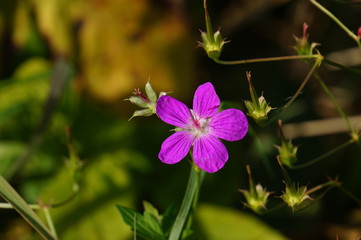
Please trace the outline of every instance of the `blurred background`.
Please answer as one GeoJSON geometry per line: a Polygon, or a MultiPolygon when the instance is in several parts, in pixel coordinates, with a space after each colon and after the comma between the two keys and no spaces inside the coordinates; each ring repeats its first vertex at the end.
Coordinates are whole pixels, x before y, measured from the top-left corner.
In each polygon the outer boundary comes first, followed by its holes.
{"type": "MultiPolygon", "coordinates": [[[[0,5],[0,171],[29,203],[58,203],[72,194],[73,179],[65,162],[69,155],[65,126],[71,129],[74,146],[84,166],[78,176],[80,192],[67,203],[50,211],[60,239],[133,239],[131,231],[122,221],[114,205],[119,204],[142,211],[142,200],[150,201],[163,213],[169,204],[179,205],[183,196],[189,172],[189,163],[183,161],[175,165],[165,165],[156,158],[161,145],[172,127],[162,122],[155,116],[128,120],[137,107],[123,100],[131,96],[134,87],[143,90],[148,77],[157,92],[165,91],[191,106],[193,93],[199,84],[209,81],[213,83],[221,99],[245,111],[243,101],[250,99],[245,71],[251,71],[253,82],[259,94],[263,94],[272,107],[281,107],[292,96],[310,69],[302,60],[229,66],[218,65],[208,58],[202,49],[196,47],[200,37],[199,29],[205,30],[203,1],[161,0],[1,0],[0,5]]],[[[251,165],[255,180],[274,193],[270,201],[270,208],[282,203],[279,197],[284,189],[282,174],[276,162],[277,151],[273,144],[280,144],[276,123],[261,129],[249,118],[252,134],[248,134],[242,141],[225,143],[231,157],[222,170],[214,174],[208,174],[202,187],[199,210],[195,220],[196,239],[341,239],[358,239],[361,235],[361,208],[353,198],[336,188],[321,197],[315,192],[313,204],[301,211],[295,212],[286,207],[258,216],[243,207],[244,197],[236,190],[249,188],[245,164],[251,165]]],[[[294,36],[302,36],[302,23],[309,23],[309,41],[320,43],[318,48],[323,55],[340,63],[360,69],[361,55],[353,41],[332,21],[307,1],[269,0],[238,0],[214,1],[208,0],[208,9],[215,28],[221,27],[221,35],[232,42],[226,44],[221,59],[228,60],[294,55],[294,36]]],[[[315,165],[289,173],[295,181],[310,188],[337,177],[353,195],[361,199],[361,151],[356,145],[351,145],[315,165]]],[[[282,116],[284,124],[340,117],[338,113],[315,79],[311,79],[299,98],[282,116]]],[[[318,72],[330,88],[347,114],[351,116],[360,114],[361,75],[323,65],[318,72]]],[[[330,132],[300,137],[295,134],[293,143],[299,147],[299,163],[307,162],[337,147],[350,139],[347,132],[333,133],[332,129],[339,128],[341,123],[327,125],[330,132]]],[[[13,210],[0,209],[0,240],[39,239],[28,224],[13,210]]],[[[344,22],[355,33],[361,24],[361,5],[359,1],[328,0],[320,2],[344,22]]]]}

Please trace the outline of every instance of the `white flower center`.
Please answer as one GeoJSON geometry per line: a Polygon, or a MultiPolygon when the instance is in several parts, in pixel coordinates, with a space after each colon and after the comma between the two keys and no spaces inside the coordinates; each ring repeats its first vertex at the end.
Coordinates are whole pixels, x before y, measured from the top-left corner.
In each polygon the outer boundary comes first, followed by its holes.
{"type": "Polygon", "coordinates": [[[190,129],[194,134],[197,137],[202,136],[209,133],[209,123],[210,118],[206,119],[205,118],[201,118],[192,112],[193,117],[191,120],[190,129]]]}

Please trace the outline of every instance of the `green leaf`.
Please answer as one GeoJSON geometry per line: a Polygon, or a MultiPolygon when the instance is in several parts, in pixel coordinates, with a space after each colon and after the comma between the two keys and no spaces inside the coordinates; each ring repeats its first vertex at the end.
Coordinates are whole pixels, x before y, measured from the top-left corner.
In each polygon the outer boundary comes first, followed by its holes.
{"type": "Polygon", "coordinates": [[[162,221],[162,217],[159,213],[157,209],[150,203],[146,201],[143,201],[143,205],[145,212],[146,212],[152,215],[157,219],[158,223],[161,223],[162,221]]]}
{"type": "Polygon", "coordinates": [[[44,224],[38,216],[28,205],[22,198],[11,186],[0,174],[0,194],[6,201],[10,203],[19,214],[21,214],[24,219],[40,234],[43,239],[56,239],[44,224]]]}
{"type": "Polygon", "coordinates": [[[168,206],[165,212],[162,217],[162,228],[165,235],[166,236],[168,236],[174,223],[174,221],[177,215],[177,208],[173,204],[169,206],[168,206]]]}
{"type": "Polygon", "coordinates": [[[116,206],[122,217],[125,223],[131,227],[135,232],[136,230],[136,234],[143,237],[147,239],[158,240],[164,240],[165,238],[161,229],[160,225],[155,217],[148,212],[144,212],[144,216],[138,212],[135,211],[129,208],[118,205],[116,205],[116,206]]]}
{"type": "Polygon", "coordinates": [[[287,239],[275,230],[271,228],[261,221],[252,215],[237,211],[238,210],[212,205],[200,205],[197,209],[197,219],[202,232],[205,234],[204,239],[211,240],[227,239],[228,240],[240,240],[238,239],[247,240],[259,239],[276,240],[285,240],[287,239]]]}

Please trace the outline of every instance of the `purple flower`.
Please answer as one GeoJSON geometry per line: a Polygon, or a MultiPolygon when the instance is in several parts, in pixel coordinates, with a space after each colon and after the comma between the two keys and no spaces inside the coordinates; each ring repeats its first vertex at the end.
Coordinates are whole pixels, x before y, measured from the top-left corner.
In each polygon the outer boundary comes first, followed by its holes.
{"type": "Polygon", "coordinates": [[[159,117],[166,123],[176,126],[176,132],[166,139],[162,144],[160,152],[158,156],[161,161],[168,164],[175,164],[185,157],[192,147],[192,152],[194,163],[201,169],[212,174],[222,168],[228,159],[228,152],[224,145],[218,138],[230,141],[236,141],[242,139],[246,134],[248,130],[248,122],[244,113],[237,109],[229,109],[218,112],[220,101],[212,84],[209,82],[199,86],[195,93],[193,100],[193,110],[188,108],[185,104],[169,96],[163,96],[158,99],[156,107],[156,111],[159,117]]]}

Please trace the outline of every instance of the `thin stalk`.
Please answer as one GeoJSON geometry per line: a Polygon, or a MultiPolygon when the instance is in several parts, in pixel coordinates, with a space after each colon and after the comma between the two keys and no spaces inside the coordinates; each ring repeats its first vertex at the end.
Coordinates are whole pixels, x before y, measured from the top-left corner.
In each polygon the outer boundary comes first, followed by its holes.
{"type": "Polygon", "coordinates": [[[293,103],[293,102],[299,95],[300,94],[307,83],[316,69],[320,64],[321,63],[323,58],[319,58],[314,64],[308,73],[298,89],[292,97],[281,109],[282,111],[286,109],[289,105],[293,103]]]}
{"type": "Polygon", "coordinates": [[[341,190],[348,196],[352,199],[361,207],[361,200],[353,194],[353,193],[341,186],[336,186],[341,190]]]}
{"type": "Polygon", "coordinates": [[[355,140],[351,139],[341,145],[320,156],[306,163],[297,165],[291,167],[291,169],[299,169],[307,167],[316,163],[339,151],[355,142],[353,141],[355,140]]]}
{"type": "Polygon", "coordinates": [[[349,129],[351,134],[354,134],[355,132],[347,116],[344,112],[340,105],[338,103],[336,99],[332,93],[319,75],[318,75],[315,71],[314,76],[318,81],[321,86],[332,102],[341,116],[345,121],[349,129]]]}
{"type": "Polygon", "coordinates": [[[205,17],[206,26],[207,34],[209,38],[212,41],[210,42],[214,42],[214,35],[210,19],[208,12],[207,6],[206,4],[206,0],[204,0],[203,5],[204,5],[205,17]]]}
{"type": "Polygon", "coordinates": [[[227,65],[234,65],[250,63],[264,62],[279,61],[291,60],[306,59],[315,59],[319,58],[319,55],[318,54],[315,54],[311,55],[303,55],[285,56],[277,57],[261,58],[242,60],[227,61],[216,59],[214,59],[215,62],[220,64],[227,65]]]}
{"type": "Polygon", "coordinates": [[[335,67],[339,68],[343,70],[357,74],[361,74],[361,70],[357,69],[358,68],[347,67],[341,64],[337,63],[325,58],[323,61],[323,63],[328,64],[335,67]]]}
{"type": "Polygon", "coordinates": [[[356,34],[355,34],[350,30],[334,15],[328,10],[320,4],[315,0],[309,0],[310,2],[325,14],[328,16],[338,25],[355,41],[356,41],[357,45],[361,48],[361,44],[360,40],[356,34]]]}
{"type": "Polygon", "coordinates": [[[314,64],[308,73],[303,81],[300,86],[295,93],[287,103],[265,124],[265,126],[269,125],[269,124],[278,119],[285,109],[291,105],[294,101],[300,94],[311,77],[314,73],[316,69],[320,64],[323,60],[323,58],[321,55],[317,55],[318,57],[314,64]]]}
{"type": "Polygon", "coordinates": [[[195,200],[198,195],[201,183],[204,177],[205,173],[203,170],[197,169],[196,168],[192,166],[185,195],[184,196],[180,210],[178,214],[172,227],[172,229],[170,233],[169,240],[179,240],[182,234],[183,230],[183,228],[189,216],[189,213],[192,207],[196,207],[193,205],[195,200]]]}
{"type": "Polygon", "coordinates": [[[45,207],[43,209],[46,220],[48,224],[49,228],[51,232],[55,237],[57,240],[58,238],[55,227],[52,220],[51,216],[49,212],[49,208],[45,207]]]}
{"type": "MultiPolygon", "coordinates": [[[[9,203],[0,203],[0,209],[14,209],[13,205],[9,203]]],[[[37,204],[28,204],[28,205],[31,209],[36,210],[40,209],[40,206],[37,204]]]]}

